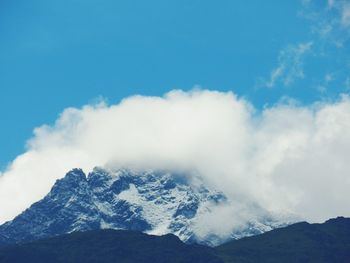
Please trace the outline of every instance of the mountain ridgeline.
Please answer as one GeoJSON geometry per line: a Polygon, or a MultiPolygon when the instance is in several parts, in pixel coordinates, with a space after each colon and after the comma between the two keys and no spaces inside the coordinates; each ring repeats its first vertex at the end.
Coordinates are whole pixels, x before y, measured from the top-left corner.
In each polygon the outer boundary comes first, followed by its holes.
{"type": "Polygon", "coordinates": [[[0,249],[0,263],[68,263],[72,262],[99,263],[209,263],[334,263],[350,263],[350,219],[340,217],[328,221],[323,224],[310,224],[303,222],[270,231],[266,233],[229,242],[218,247],[214,248],[193,244],[185,244],[174,235],[155,236],[133,231],[107,230],[98,230],[83,232],[77,232],[56,237],[34,241],[29,243],[11,245],[0,249]]]}
{"type": "Polygon", "coordinates": [[[316,263],[350,263],[350,218],[339,217],[334,219],[331,219],[322,224],[311,224],[304,222],[294,224],[284,228],[276,229],[260,235],[245,238],[235,241],[231,241],[216,248],[217,254],[227,263],[316,263]]]}
{"type": "Polygon", "coordinates": [[[91,263],[192,263],[223,263],[223,261],[217,256],[212,248],[196,245],[187,245],[180,241],[178,237],[170,234],[162,236],[153,236],[134,231],[102,230],[94,230],[96,231],[78,232],[32,242],[31,243],[7,247],[0,250],[0,263],[74,263],[78,262],[91,263]]]}
{"type": "Polygon", "coordinates": [[[157,235],[174,234],[187,244],[198,243],[213,246],[221,244],[225,241],[263,233],[284,224],[263,211],[258,211],[262,216],[246,222],[246,226],[232,231],[223,236],[218,235],[214,231],[204,235],[198,235],[198,228],[196,223],[218,206],[227,204],[231,201],[223,193],[210,188],[203,183],[200,179],[191,181],[185,176],[168,172],[154,171],[134,172],[130,170],[122,169],[113,171],[100,168],[95,168],[87,177],[81,169],[74,169],[67,173],[65,177],[56,181],[49,194],[19,215],[15,219],[0,226],[0,245],[20,243],[79,231],[85,231],[103,229],[132,230],[157,235]]]}

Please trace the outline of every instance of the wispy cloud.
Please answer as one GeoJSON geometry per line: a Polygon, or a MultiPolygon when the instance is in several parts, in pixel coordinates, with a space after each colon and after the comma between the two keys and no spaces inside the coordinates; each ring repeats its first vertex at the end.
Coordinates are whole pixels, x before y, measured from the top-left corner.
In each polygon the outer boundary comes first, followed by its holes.
{"type": "Polygon", "coordinates": [[[344,27],[350,27],[350,4],[348,1],[334,0],[328,0],[327,5],[328,9],[331,10],[333,9],[336,10],[335,19],[338,20],[339,24],[343,26],[344,27]]]}
{"type": "Polygon", "coordinates": [[[350,91],[350,77],[347,77],[344,84],[345,84],[345,87],[347,91],[350,91]]]}
{"type": "Polygon", "coordinates": [[[278,65],[271,72],[269,79],[262,82],[265,87],[272,88],[278,84],[282,84],[283,86],[287,86],[293,83],[297,79],[304,78],[304,72],[303,68],[305,55],[311,50],[313,44],[310,40],[310,42],[300,43],[296,45],[290,45],[286,48],[280,51],[278,58],[278,65]]]}
{"type": "Polygon", "coordinates": [[[307,79],[309,87],[323,94],[331,90],[330,88],[336,85],[335,89],[342,92],[346,92],[350,91],[346,87],[346,80],[350,72],[348,49],[350,40],[350,2],[343,0],[329,0],[322,3],[314,0],[301,0],[302,7],[299,13],[299,17],[305,21],[310,29],[310,35],[307,40],[302,40],[298,43],[291,44],[279,51],[277,64],[271,71],[268,77],[260,78],[258,82],[258,86],[267,88],[292,86],[295,81],[299,79],[307,79]],[[317,72],[317,76],[309,74],[305,70],[304,65],[308,63],[314,66],[317,72]],[[330,58],[334,63],[329,63],[330,58]]]}
{"type": "Polygon", "coordinates": [[[311,1],[307,4],[303,4],[304,8],[300,13],[301,16],[312,22],[312,32],[318,35],[321,41],[326,41],[330,43],[339,48],[344,46],[344,44],[348,42],[350,38],[350,5],[349,1],[335,0],[328,0],[325,5],[315,5],[315,1],[311,1]]]}
{"type": "Polygon", "coordinates": [[[336,73],[330,72],[329,72],[324,75],[323,79],[321,79],[319,80],[317,85],[316,88],[322,95],[327,94],[329,86],[335,79],[336,77],[336,73]]]}
{"type": "Polygon", "coordinates": [[[343,26],[348,27],[350,26],[350,3],[347,3],[343,5],[342,10],[342,17],[341,21],[343,26]]]}
{"type": "Polygon", "coordinates": [[[324,81],[327,83],[328,83],[334,80],[334,74],[330,73],[326,73],[324,77],[324,81]]]}
{"type": "Polygon", "coordinates": [[[312,23],[311,30],[312,31],[315,45],[315,56],[331,57],[338,62],[333,65],[332,71],[338,73],[334,74],[329,74],[329,65],[325,71],[325,75],[324,80],[319,80],[318,89],[321,93],[325,93],[331,84],[341,86],[343,88],[336,87],[344,92],[349,92],[347,81],[349,74],[349,55],[347,50],[350,40],[350,2],[347,0],[329,0],[322,4],[319,1],[311,0],[306,4],[302,1],[304,7],[300,15],[312,23]]]}

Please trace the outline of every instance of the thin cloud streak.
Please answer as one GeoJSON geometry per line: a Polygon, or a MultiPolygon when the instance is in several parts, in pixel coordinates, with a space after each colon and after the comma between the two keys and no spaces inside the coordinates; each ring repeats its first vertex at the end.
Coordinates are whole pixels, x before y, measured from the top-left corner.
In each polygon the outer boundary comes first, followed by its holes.
{"type": "Polygon", "coordinates": [[[296,45],[291,45],[281,51],[278,58],[278,63],[277,67],[272,70],[268,81],[264,81],[263,85],[269,88],[273,88],[280,83],[284,86],[288,86],[293,83],[296,79],[300,79],[304,78],[304,72],[303,68],[304,60],[305,55],[311,50],[313,43],[311,42],[307,42],[303,43],[300,43],[296,45]]]}

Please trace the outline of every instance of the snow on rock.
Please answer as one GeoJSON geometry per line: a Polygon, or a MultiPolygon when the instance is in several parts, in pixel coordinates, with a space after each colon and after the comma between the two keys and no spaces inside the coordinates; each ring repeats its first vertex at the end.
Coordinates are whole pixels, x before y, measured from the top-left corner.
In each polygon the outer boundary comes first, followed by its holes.
{"type": "Polygon", "coordinates": [[[231,202],[223,193],[207,188],[197,177],[197,182],[193,183],[184,176],[164,171],[153,171],[135,172],[127,169],[111,170],[96,167],[87,177],[81,169],[72,169],[64,178],[57,181],[47,196],[40,201],[34,204],[13,220],[0,226],[0,243],[14,243],[26,241],[78,231],[109,228],[135,230],[157,235],[172,233],[176,235],[182,240],[189,243],[196,242],[214,246],[233,238],[238,238],[261,233],[282,225],[279,221],[274,219],[267,213],[259,220],[248,220],[243,226],[228,233],[223,234],[212,232],[201,234],[198,230],[200,226],[199,221],[209,215],[215,219],[215,207],[227,205],[231,202]]]}

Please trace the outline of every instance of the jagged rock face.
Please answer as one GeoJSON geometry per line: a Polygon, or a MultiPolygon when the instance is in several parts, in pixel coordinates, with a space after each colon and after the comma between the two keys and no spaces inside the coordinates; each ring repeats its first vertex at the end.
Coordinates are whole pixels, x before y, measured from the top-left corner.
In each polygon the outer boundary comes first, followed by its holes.
{"type": "MultiPolygon", "coordinates": [[[[96,168],[87,176],[79,169],[73,169],[62,179],[58,180],[45,198],[34,204],[13,220],[0,226],[0,244],[21,242],[78,231],[110,228],[119,229],[135,230],[158,235],[172,233],[176,235],[182,240],[189,243],[196,242],[212,245],[219,244],[227,240],[213,233],[205,238],[196,236],[194,224],[203,213],[209,213],[212,206],[224,204],[228,200],[224,194],[207,188],[201,183],[188,182],[184,176],[180,176],[166,172],[134,172],[127,170],[108,171],[100,168],[96,168]]],[[[261,233],[272,229],[278,223],[266,218],[264,222],[249,222],[246,229],[230,234],[231,239],[261,233]]]]}

